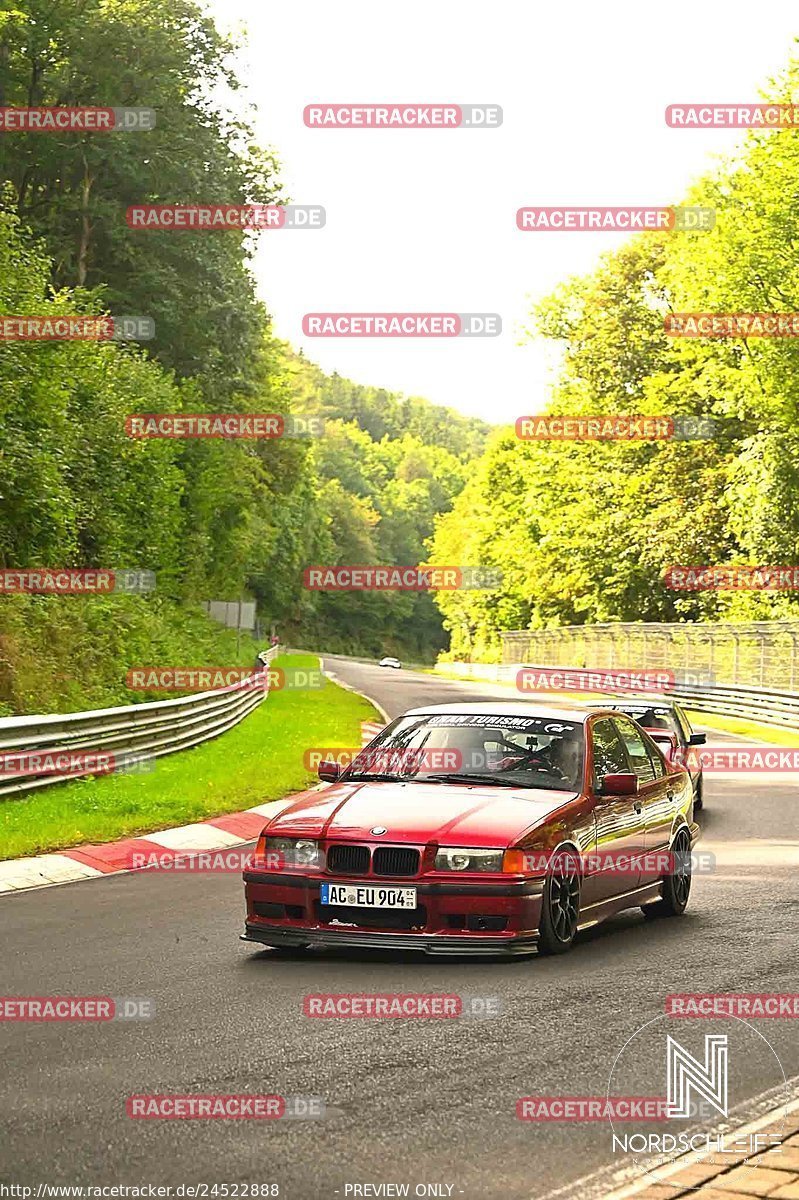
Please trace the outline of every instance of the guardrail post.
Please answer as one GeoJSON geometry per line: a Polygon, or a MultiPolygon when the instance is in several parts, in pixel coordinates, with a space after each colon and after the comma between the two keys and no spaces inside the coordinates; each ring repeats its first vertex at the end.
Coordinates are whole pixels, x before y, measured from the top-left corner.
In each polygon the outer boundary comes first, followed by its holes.
{"type": "Polygon", "coordinates": [[[759,684],[764,685],[765,667],[765,662],[766,640],[765,636],[762,631],[758,631],[760,642],[759,684]]]}
{"type": "Polygon", "coordinates": [[[731,682],[735,685],[739,682],[739,653],[740,639],[737,631],[731,631],[734,645],[733,648],[733,659],[732,678],[731,682]]]}

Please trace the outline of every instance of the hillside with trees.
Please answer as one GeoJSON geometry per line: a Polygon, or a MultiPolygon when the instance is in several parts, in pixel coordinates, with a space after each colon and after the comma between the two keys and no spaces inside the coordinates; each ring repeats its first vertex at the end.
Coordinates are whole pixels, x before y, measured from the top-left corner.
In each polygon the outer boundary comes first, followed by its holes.
{"type": "Polygon", "coordinates": [[[156,572],[157,592],[137,597],[0,597],[0,701],[7,711],[55,710],[132,700],[123,685],[126,668],[144,661],[231,662],[231,638],[200,613],[200,600],[255,597],[264,627],[275,624],[282,637],[308,647],[429,659],[446,643],[441,617],[430,595],[308,593],[302,571],[312,564],[423,562],[436,517],[450,508],[465,479],[467,462],[481,450],[488,426],[434,405],[328,375],[274,337],[250,269],[255,234],[234,232],[197,235],[130,231],[124,220],[127,204],[184,202],[216,196],[234,203],[282,201],[275,156],[256,145],[250,126],[227,104],[239,86],[231,65],[233,47],[193,2],[165,6],[156,0],[25,0],[0,6],[0,105],[149,106],[159,113],[155,130],[114,134],[17,132],[0,137],[0,315],[138,314],[154,318],[155,338],[142,344],[101,341],[6,341],[0,349],[0,567],[135,567],[156,572]],[[123,426],[130,412],[309,413],[326,419],[324,437],[251,441],[131,439],[123,426]]]}
{"type": "MultiPolygon", "coordinates": [[[[437,599],[451,633],[453,656],[497,656],[500,631],[602,621],[754,620],[799,615],[799,600],[794,592],[678,592],[664,587],[663,573],[670,564],[796,564],[799,553],[799,347],[795,338],[676,339],[664,333],[664,318],[669,312],[796,312],[799,308],[799,130],[786,129],[748,134],[738,155],[698,179],[680,203],[715,208],[715,227],[709,232],[642,233],[602,258],[593,274],[567,281],[532,312],[528,336],[552,339],[564,351],[559,376],[545,411],[554,414],[663,414],[713,418],[713,438],[654,442],[522,441],[511,428],[495,431],[451,512],[439,518],[431,561],[480,563],[502,568],[505,580],[499,592],[443,593],[437,599]]],[[[793,102],[799,90],[799,62],[794,61],[767,91],[769,101],[793,102]]]]}

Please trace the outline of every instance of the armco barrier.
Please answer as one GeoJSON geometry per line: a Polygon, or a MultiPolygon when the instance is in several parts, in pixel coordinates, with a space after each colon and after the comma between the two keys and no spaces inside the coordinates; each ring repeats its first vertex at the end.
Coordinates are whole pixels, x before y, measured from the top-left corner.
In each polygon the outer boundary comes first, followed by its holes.
{"type": "Polygon", "coordinates": [[[799,729],[799,694],[739,686],[715,685],[706,685],[702,687],[677,687],[674,696],[691,709],[722,715],[735,716],[793,729],[799,729]]]}
{"type": "Polygon", "coordinates": [[[490,664],[466,662],[453,662],[443,661],[435,664],[434,668],[435,672],[450,676],[471,678],[485,682],[504,683],[514,683],[517,671],[521,668],[521,664],[504,663],[500,664],[490,664]]]}
{"type": "MultiPolygon", "coordinates": [[[[690,686],[679,684],[667,695],[694,710],[726,716],[739,717],[791,729],[799,729],[799,694],[744,686],[718,685],[690,686]]],[[[483,681],[513,685],[518,671],[524,666],[537,670],[569,670],[561,664],[546,667],[529,663],[480,664],[476,663],[440,662],[434,667],[437,673],[453,676],[463,676],[483,681]]],[[[632,693],[609,693],[615,699],[632,693]]],[[[540,693],[557,699],[558,692],[540,693]]],[[[532,693],[525,693],[527,700],[532,698],[532,693]]]]}
{"type": "MultiPolygon", "coordinates": [[[[50,754],[104,751],[118,756],[158,757],[193,747],[225,732],[237,724],[260,704],[268,693],[268,674],[257,673],[235,684],[221,689],[168,700],[74,713],[0,718],[0,755],[40,752],[50,754]]],[[[87,770],[72,772],[66,775],[25,772],[12,776],[0,776],[0,799],[92,773],[87,770]]],[[[266,656],[270,663],[280,649],[275,645],[266,656]]]]}

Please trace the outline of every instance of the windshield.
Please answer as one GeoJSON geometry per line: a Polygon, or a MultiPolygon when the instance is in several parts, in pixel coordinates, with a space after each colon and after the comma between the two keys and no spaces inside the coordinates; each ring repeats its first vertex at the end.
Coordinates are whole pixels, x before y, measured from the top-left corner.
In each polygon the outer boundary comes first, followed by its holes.
{"type": "Polygon", "coordinates": [[[401,718],[391,725],[355,758],[344,777],[363,779],[391,779],[436,783],[458,782],[568,791],[580,790],[583,776],[583,725],[553,717],[496,716],[477,714],[431,714],[401,718]]]}

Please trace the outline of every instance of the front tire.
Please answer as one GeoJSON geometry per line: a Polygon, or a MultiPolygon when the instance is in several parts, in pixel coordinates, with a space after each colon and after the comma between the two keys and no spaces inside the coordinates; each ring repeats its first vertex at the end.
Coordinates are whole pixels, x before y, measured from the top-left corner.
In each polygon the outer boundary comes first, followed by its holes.
{"type": "Polygon", "coordinates": [[[567,852],[556,856],[544,887],[539,934],[538,951],[544,955],[564,954],[571,948],[577,931],[580,907],[580,873],[577,852],[567,852]]]}
{"type": "Polygon", "coordinates": [[[686,829],[680,829],[677,834],[671,848],[674,859],[674,870],[664,876],[662,888],[662,898],[656,902],[642,907],[643,916],[648,919],[678,916],[683,914],[687,906],[690,894],[691,880],[691,850],[690,837],[686,829]]]}

